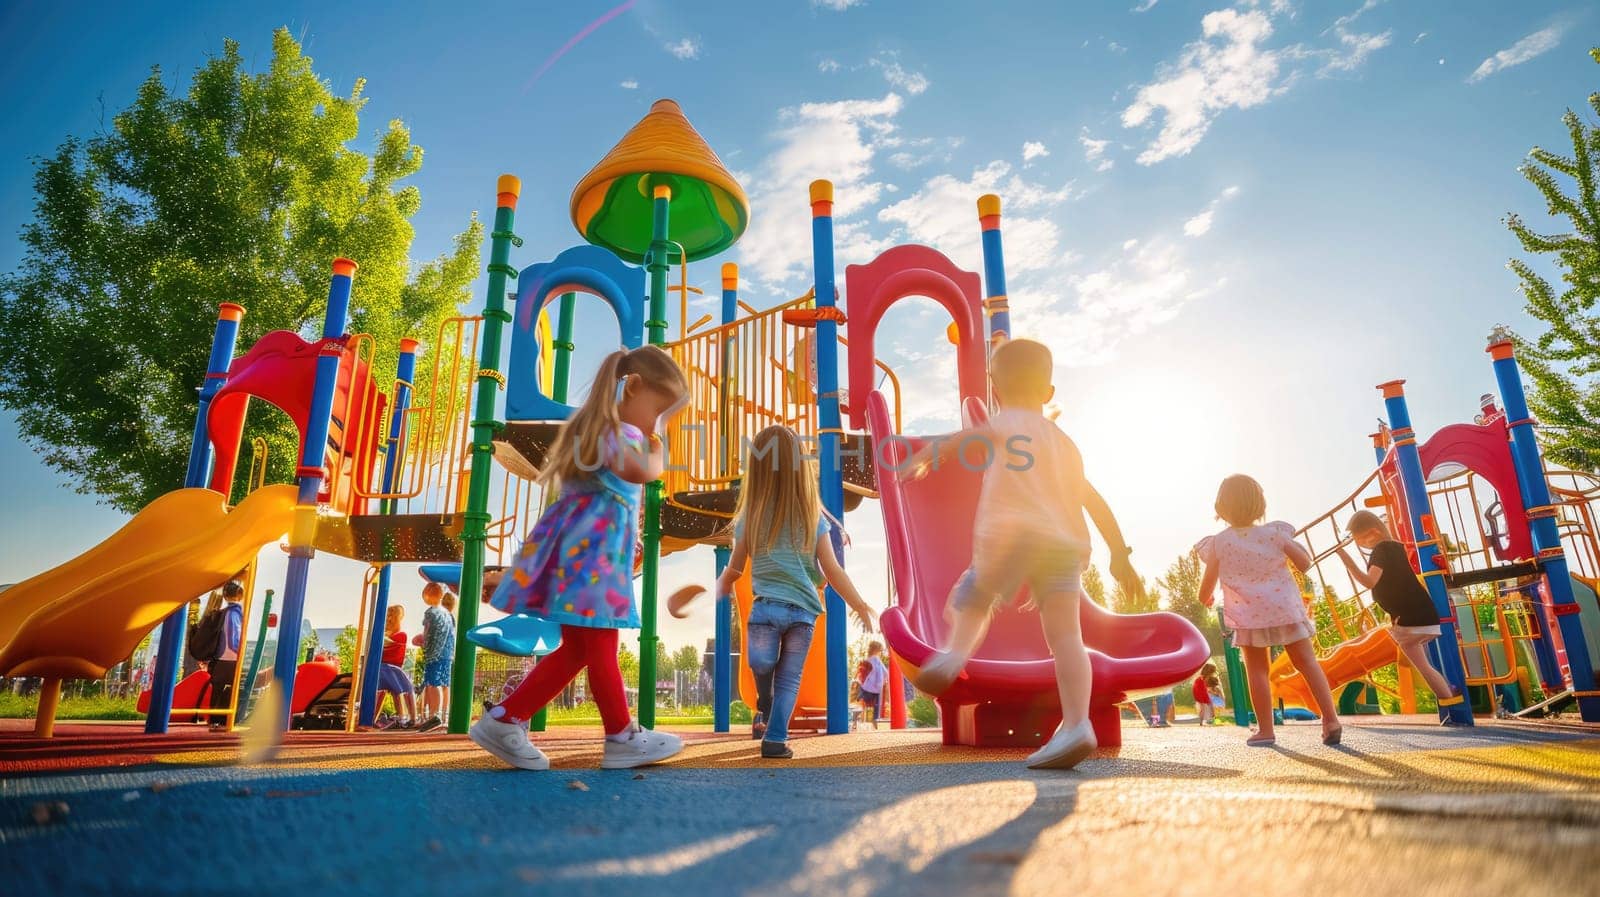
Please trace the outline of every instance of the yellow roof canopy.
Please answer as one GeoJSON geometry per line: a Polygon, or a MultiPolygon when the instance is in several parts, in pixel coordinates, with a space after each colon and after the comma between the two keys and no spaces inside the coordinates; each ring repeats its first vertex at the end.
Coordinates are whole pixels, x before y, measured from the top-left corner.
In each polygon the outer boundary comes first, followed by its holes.
{"type": "Polygon", "coordinates": [[[607,248],[629,262],[641,262],[651,240],[654,190],[661,185],[671,189],[668,237],[683,246],[688,261],[712,256],[731,246],[744,233],[749,221],[749,204],[745,192],[672,99],[661,99],[579,182],[571,197],[571,214],[576,228],[588,242],[607,248]]]}

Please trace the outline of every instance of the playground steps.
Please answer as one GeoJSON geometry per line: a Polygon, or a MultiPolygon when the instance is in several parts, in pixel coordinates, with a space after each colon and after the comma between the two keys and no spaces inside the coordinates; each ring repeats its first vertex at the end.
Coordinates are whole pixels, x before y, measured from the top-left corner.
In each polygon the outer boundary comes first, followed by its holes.
{"type": "Polygon", "coordinates": [[[1512,718],[1520,719],[1537,718],[1555,714],[1561,710],[1566,703],[1575,699],[1572,689],[1566,689],[1543,701],[1525,708],[1518,712],[1511,714],[1512,718]]]}
{"type": "Polygon", "coordinates": [[[508,421],[493,441],[493,451],[496,461],[513,474],[527,480],[537,479],[550,449],[565,421],[508,421]]]}
{"type": "Polygon", "coordinates": [[[462,555],[461,533],[464,527],[464,516],[458,513],[445,515],[429,514],[323,515],[319,517],[313,544],[317,550],[365,562],[428,563],[460,562],[462,555]]]}

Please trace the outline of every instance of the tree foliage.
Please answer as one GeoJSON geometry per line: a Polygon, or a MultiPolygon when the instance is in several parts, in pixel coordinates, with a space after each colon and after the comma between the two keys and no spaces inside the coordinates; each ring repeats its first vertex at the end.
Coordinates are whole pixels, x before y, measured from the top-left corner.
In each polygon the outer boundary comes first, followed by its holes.
{"type": "Polygon", "coordinates": [[[1085,570],[1081,579],[1081,585],[1085,593],[1096,603],[1102,606],[1106,606],[1107,595],[1104,580],[1098,568],[1091,564],[1085,570]]]}
{"type": "MultiPolygon", "coordinates": [[[[1600,318],[1593,309],[1600,296],[1600,198],[1597,194],[1596,170],[1600,165],[1600,126],[1569,108],[1563,118],[1572,146],[1570,156],[1535,146],[1519,171],[1544,197],[1547,213],[1557,220],[1558,232],[1538,232],[1513,213],[1504,220],[1530,258],[1513,258],[1507,265],[1518,276],[1528,312],[1550,328],[1533,339],[1519,339],[1519,356],[1531,383],[1529,406],[1543,424],[1542,433],[1548,455],[1561,464],[1584,470],[1600,469],[1600,342],[1600,318]],[[1560,286],[1554,285],[1536,266],[1541,259],[1559,268],[1560,286]]],[[[1589,107],[1600,117],[1600,91],[1588,96],[1589,107]]],[[[1600,63],[1600,48],[1590,49],[1590,56],[1600,63]]]]}
{"type": "Polygon", "coordinates": [[[348,625],[341,630],[335,641],[338,665],[341,671],[350,672],[355,671],[355,664],[358,651],[358,632],[356,626],[348,625]]]}
{"type": "Polygon", "coordinates": [[[677,672],[685,673],[691,676],[696,676],[701,671],[703,664],[702,653],[692,645],[684,645],[672,654],[672,669],[677,672]]]}
{"type": "Polygon", "coordinates": [[[1113,586],[1109,600],[1109,608],[1117,614],[1138,614],[1154,612],[1160,610],[1160,594],[1148,581],[1143,582],[1142,594],[1129,594],[1119,583],[1113,586]]]}
{"type": "MultiPolygon", "coordinates": [[[[359,137],[364,81],[358,78],[347,95],[335,94],[286,30],[278,30],[266,71],[250,73],[234,40],[196,71],[186,92],[169,85],[158,67],[141,86],[132,105],[113,117],[109,128],[87,138],[68,137],[51,156],[36,161],[34,219],[21,229],[24,257],[17,269],[0,279],[0,340],[11,350],[0,373],[0,405],[15,413],[22,436],[55,469],[116,508],[130,512],[183,483],[198,389],[203,379],[218,302],[235,301],[248,308],[238,341],[241,351],[270,329],[316,332],[325,308],[332,258],[345,255],[360,263],[351,309],[351,330],[374,335],[378,376],[392,370],[400,336],[431,339],[439,322],[468,300],[483,231],[475,216],[448,252],[414,270],[409,256],[421,194],[402,182],[421,168],[422,152],[400,120],[388,122],[370,156],[347,146],[359,137]]],[[[245,436],[268,439],[274,480],[291,476],[296,436],[287,415],[253,406],[245,436]]]]}
{"type": "Polygon", "coordinates": [[[1222,654],[1223,644],[1221,628],[1215,610],[1202,604],[1199,597],[1199,589],[1204,570],[1204,565],[1193,550],[1176,558],[1163,575],[1156,580],[1157,586],[1167,594],[1167,609],[1185,618],[1195,625],[1205,637],[1213,655],[1222,654]]]}

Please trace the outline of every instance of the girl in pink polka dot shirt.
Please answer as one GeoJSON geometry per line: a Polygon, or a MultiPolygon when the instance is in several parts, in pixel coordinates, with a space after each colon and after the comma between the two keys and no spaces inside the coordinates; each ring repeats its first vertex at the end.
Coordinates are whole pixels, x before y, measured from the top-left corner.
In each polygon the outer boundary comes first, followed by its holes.
{"type": "Polygon", "coordinates": [[[1194,549],[1205,566],[1199,598],[1208,607],[1212,605],[1215,587],[1221,583],[1224,599],[1223,618],[1243,656],[1258,728],[1246,744],[1268,746],[1275,743],[1269,670],[1269,648],[1282,645],[1296,669],[1303,675],[1321,712],[1323,743],[1338,745],[1343,731],[1327,679],[1316,659],[1311,639],[1316,630],[1288,564],[1303,572],[1311,566],[1311,555],[1294,538],[1294,527],[1282,521],[1262,523],[1266,510],[1263,489],[1254,479],[1244,475],[1232,475],[1222,482],[1214,505],[1218,518],[1230,525],[1220,533],[1201,540],[1194,549]]]}

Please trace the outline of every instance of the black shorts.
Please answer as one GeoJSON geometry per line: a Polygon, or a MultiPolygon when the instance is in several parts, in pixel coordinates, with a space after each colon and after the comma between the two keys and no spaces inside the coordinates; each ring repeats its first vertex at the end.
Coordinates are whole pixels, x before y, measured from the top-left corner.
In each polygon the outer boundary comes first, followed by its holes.
{"type": "Polygon", "coordinates": [[[874,708],[880,706],[880,693],[861,691],[859,694],[860,703],[874,708]]]}

